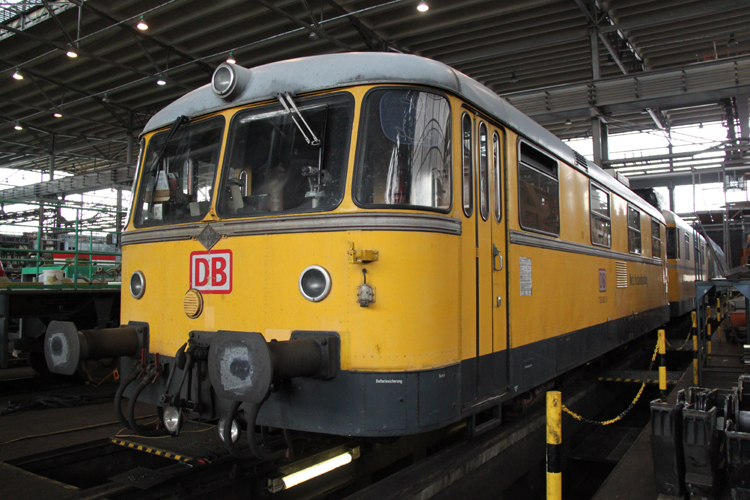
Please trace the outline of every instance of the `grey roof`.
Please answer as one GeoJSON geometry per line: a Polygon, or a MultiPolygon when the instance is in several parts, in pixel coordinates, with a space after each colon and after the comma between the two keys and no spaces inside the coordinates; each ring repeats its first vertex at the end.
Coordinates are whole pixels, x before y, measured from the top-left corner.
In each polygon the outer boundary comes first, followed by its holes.
{"type": "MultiPolygon", "coordinates": [[[[498,119],[504,124],[569,164],[576,165],[575,155],[572,149],[551,133],[518,110],[485,86],[443,63],[413,55],[369,52],[321,55],[276,62],[249,69],[233,64],[239,80],[247,82],[246,86],[231,99],[224,99],[216,95],[208,84],[186,94],[154,115],[144,128],[144,134],[169,125],[182,115],[194,118],[227,108],[275,99],[278,94],[287,92],[296,95],[327,89],[379,83],[420,85],[440,89],[462,97],[480,110],[498,119]]],[[[589,176],[657,219],[663,220],[661,213],[591,162],[586,162],[589,176]]]]}

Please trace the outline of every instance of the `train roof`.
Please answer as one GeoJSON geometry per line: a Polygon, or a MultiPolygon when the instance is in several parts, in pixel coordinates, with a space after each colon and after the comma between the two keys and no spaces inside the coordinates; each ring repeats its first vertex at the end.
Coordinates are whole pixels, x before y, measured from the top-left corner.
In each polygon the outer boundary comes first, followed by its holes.
{"type": "Polygon", "coordinates": [[[182,115],[192,118],[232,107],[275,99],[277,94],[286,92],[295,95],[322,90],[359,85],[386,83],[422,85],[445,90],[461,97],[567,163],[575,166],[584,163],[590,177],[659,220],[664,220],[658,211],[593,163],[578,155],[565,143],[485,86],[460,72],[440,62],[414,55],[376,52],[318,55],[275,62],[248,69],[235,64],[236,71],[243,73],[248,82],[244,89],[230,100],[217,97],[209,83],[188,93],[156,113],[145,126],[143,134],[169,125],[182,115]]]}

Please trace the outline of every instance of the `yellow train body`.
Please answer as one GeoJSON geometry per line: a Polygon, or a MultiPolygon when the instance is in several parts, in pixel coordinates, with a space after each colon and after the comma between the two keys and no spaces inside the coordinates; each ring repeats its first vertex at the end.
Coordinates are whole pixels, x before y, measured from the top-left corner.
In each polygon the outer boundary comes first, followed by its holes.
{"type": "MultiPolygon", "coordinates": [[[[429,430],[499,404],[668,321],[668,300],[664,253],[665,225],[662,215],[588,161],[562,159],[557,151],[568,151],[495,96],[459,73],[463,88],[450,90],[451,80],[432,87],[429,80],[411,83],[393,73],[370,84],[352,81],[294,96],[300,106],[308,97],[345,96],[352,101],[351,134],[346,141],[345,177],[341,200],[331,211],[224,217],[216,195],[201,220],[153,226],[136,223],[141,198],[134,198],[134,209],[123,240],[123,277],[139,272],[145,277],[145,290],[139,298],[123,287],[121,321],[149,324],[149,351],[169,361],[194,332],[259,332],[268,344],[289,342],[295,332],[333,332],[340,343],[334,379],[299,378],[267,398],[258,421],[277,427],[356,435],[394,435],[429,430]],[[395,89],[431,93],[448,103],[450,110],[450,199],[447,210],[363,206],[354,193],[366,129],[362,111],[373,91],[395,89]],[[231,255],[230,288],[220,293],[203,292],[201,313],[192,319],[186,314],[185,297],[195,278],[191,254],[231,255]],[[311,265],[323,267],[330,276],[330,293],[321,301],[307,300],[300,292],[300,273],[311,265]],[[594,243],[591,197],[595,191],[606,198],[606,213],[597,205],[606,222],[594,243]],[[374,299],[363,308],[358,301],[358,290],[365,283],[373,288],[374,299]],[[526,199],[534,181],[547,186],[549,193],[526,199]],[[202,242],[201,233],[209,225],[218,236],[209,246],[202,242]],[[371,251],[367,262],[351,262],[351,250],[371,251]],[[554,196],[558,196],[558,211],[545,212],[554,196]],[[508,117],[487,108],[496,105],[508,110],[508,117]],[[528,216],[539,226],[529,229],[522,221],[528,216]],[[537,229],[556,226],[559,233],[537,229]],[[485,175],[479,164],[489,162],[485,175]]],[[[214,194],[230,176],[227,146],[236,117],[247,110],[277,108],[279,102],[267,98],[193,116],[190,126],[212,118],[224,120],[214,194]]],[[[419,57],[359,55],[386,68],[391,63],[425,65],[419,57]]],[[[164,136],[171,119],[143,134],[143,148],[148,152],[157,133],[164,136]]],[[[161,187],[145,188],[143,170],[134,192],[155,200],[161,187]]],[[[204,412],[219,416],[221,403],[204,412]]]]}

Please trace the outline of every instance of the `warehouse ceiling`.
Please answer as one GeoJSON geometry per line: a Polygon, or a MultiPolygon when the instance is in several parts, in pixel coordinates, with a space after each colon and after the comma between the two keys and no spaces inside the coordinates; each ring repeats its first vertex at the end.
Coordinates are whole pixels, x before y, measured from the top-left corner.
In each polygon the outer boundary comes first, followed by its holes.
{"type": "Polygon", "coordinates": [[[591,136],[593,116],[608,123],[610,133],[720,121],[736,114],[737,107],[750,91],[750,0],[530,0],[513,2],[494,0],[427,0],[429,11],[417,11],[419,0],[155,0],[21,1],[0,2],[0,167],[41,171],[48,169],[53,150],[55,171],[79,174],[125,166],[128,158],[128,136],[136,138],[149,117],[179,96],[209,82],[213,69],[230,55],[246,68],[292,57],[348,51],[395,51],[415,54],[442,61],[476,79],[510,101],[561,138],[591,136]],[[149,26],[145,31],[136,27],[141,20],[149,26]]]}

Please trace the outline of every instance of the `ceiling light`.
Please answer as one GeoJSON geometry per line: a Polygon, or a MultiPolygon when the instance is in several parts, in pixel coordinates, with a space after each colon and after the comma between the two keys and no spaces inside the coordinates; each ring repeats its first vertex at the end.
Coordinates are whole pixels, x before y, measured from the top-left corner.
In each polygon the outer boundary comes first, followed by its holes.
{"type": "Polygon", "coordinates": [[[309,35],[309,39],[312,40],[318,40],[320,37],[317,32],[313,31],[311,31],[309,35]]]}
{"type": "Polygon", "coordinates": [[[570,125],[572,125],[572,120],[568,118],[569,119],[566,119],[564,123],[569,126],[570,125]]]}
{"type": "Polygon", "coordinates": [[[417,10],[420,12],[425,12],[429,10],[429,6],[428,5],[425,1],[421,1],[417,7],[417,10]]]}
{"type": "Polygon", "coordinates": [[[515,72],[512,72],[510,79],[510,82],[513,83],[517,83],[518,81],[518,79],[515,72]]]}
{"type": "Polygon", "coordinates": [[[53,116],[56,118],[62,118],[62,114],[59,112],[55,112],[53,116]]]}
{"type": "Polygon", "coordinates": [[[72,50],[68,50],[66,54],[69,58],[75,58],[78,56],[76,52],[72,50]]]}
{"type": "Polygon", "coordinates": [[[160,78],[161,79],[158,79],[156,83],[161,86],[166,85],[166,81],[160,78]]]}
{"type": "Polygon", "coordinates": [[[23,130],[23,128],[18,121],[17,121],[14,127],[16,131],[17,130],[19,131],[22,130],[23,130]]]}
{"type": "Polygon", "coordinates": [[[17,68],[13,75],[12,75],[14,79],[19,80],[23,80],[24,77],[23,76],[20,72],[21,71],[17,68]]]}
{"type": "Polygon", "coordinates": [[[140,16],[140,20],[137,26],[138,29],[144,31],[148,29],[149,27],[145,22],[143,16],[140,16]]]}
{"type": "Polygon", "coordinates": [[[727,44],[728,47],[733,47],[738,45],[738,42],[734,35],[734,33],[731,33],[728,41],[727,44]]]}
{"type": "Polygon", "coordinates": [[[108,94],[105,92],[102,98],[102,102],[105,103],[109,103],[110,101],[109,97],[108,99],[108,94]]]}
{"type": "Polygon", "coordinates": [[[233,52],[230,51],[227,59],[226,62],[230,64],[235,64],[236,62],[236,61],[233,57],[233,52]]]}

